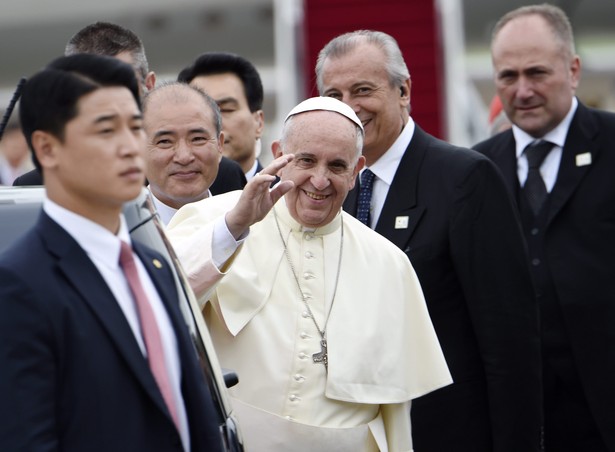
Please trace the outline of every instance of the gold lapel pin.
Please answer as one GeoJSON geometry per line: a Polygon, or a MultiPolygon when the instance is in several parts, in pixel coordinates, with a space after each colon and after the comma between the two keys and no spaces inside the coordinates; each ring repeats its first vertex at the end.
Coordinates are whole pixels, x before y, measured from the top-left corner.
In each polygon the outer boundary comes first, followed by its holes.
{"type": "Polygon", "coordinates": [[[153,264],[156,268],[161,269],[162,267],[162,263],[157,259],[153,259],[152,264],[153,262],[153,264]]]}

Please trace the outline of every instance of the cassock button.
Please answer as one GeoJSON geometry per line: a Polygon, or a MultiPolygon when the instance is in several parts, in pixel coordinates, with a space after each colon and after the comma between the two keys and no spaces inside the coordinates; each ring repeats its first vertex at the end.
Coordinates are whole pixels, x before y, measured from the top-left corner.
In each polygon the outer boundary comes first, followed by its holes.
{"type": "Polygon", "coordinates": [[[302,352],[301,351],[298,355],[299,358],[303,360],[307,358],[309,356],[306,353],[302,352]]]}
{"type": "Polygon", "coordinates": [[[301,382],[305,380],[305,377],[300,374],[296,374],[295,373],[294,378],[297,382],[301,382]]]}
{"type": "Polygon", "coordinates": [[[289,396],[289,400],[292,402],[300,400],[300,398],[294,394],[292,394],[289,396]]]}
{"type": "Polygon", "coordinates": [[[310,259],[311,259],[315,256],[314,255],[311,251],[306,251],[305,256],[305,258],[310,259]]]}
{"type": "Polygon", "coordinates": [[[301,315],[302,315],[303,318],[310,318],[310,316],[308,312],[307,311],[303,311],[301,315]]]}
{"type": "Polygon", "coordinates": [[[313,240],[311,239],[315,236],[312,235],[314,234],[310,232],[306,232],[305,234],[304,232],[304,239],[308,241],[313,240]]]}
{"type": "Polygon", "coordinates": [[[541,264],[541,260],[537,258],[533,258],[531,262],[534,267],[535,265],[535,267],[540,265],[541,264]]]}
{"type": "Polygon", "coordinates": [[[539,233],[539,229],[537,228],[532,228],[531,231],[531,235],[535,236],[539,233]]]}
{"type": "Polygon", "coordinates": [[[300,333],[300,337],[303,339],[306,339],[311,337],[307,332],[303,331],[300,333]]]}

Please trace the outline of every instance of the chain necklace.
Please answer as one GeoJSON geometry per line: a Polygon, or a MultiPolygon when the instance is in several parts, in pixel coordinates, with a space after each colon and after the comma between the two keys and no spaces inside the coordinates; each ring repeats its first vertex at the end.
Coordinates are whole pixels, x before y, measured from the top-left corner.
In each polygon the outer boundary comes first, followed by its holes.
{"type": "Polygon", "coordinates": [[[284,252],[300,294],[309,316],[312,320],[321,337],[320,346],[321,344],[321,351],[312,355],[314,363],[323,363],[327,372],[328,370],[328,358],[326,332],[326,328],[333,305],[337,290],[341,268],[343,246],[344,230],[343,215],[341,218],[341,228],[339,254],[337,272],[333,292],[329,309],[325,319],[324,327],[321,329],[316,320],[307,300],[308,300],[301,287],[297,273],[290,257],[286,241],[284,239],[279,223],[276,211],[274,207],[273,212],[278,232],[284,248],[284,252]]]}

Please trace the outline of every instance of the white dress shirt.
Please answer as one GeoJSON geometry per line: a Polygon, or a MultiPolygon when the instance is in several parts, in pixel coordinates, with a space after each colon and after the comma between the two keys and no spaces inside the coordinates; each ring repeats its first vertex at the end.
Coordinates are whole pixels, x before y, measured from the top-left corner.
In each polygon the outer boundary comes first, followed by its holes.
{"type": "MultiPolygon", "coordinates": [[[[540,172],[545,184],[547,191],[551,192],[555,184],[561,161],[563,148],[570,125],[575,112],[578,106],[578,100],[573,97],[570,110],[559,125],[540,139],[554,143],[554,146],[544,160],[540,167],[540,172]]],[[[523,187],[527,178],[528,168],[528,164],[527,157],[524,152],[525,148],[532,142],[537,141],[537,137],[533,137],[522,130],[513,124],[512,129],[516,144],[517,169],[520,186],[523,187]]]]}
{"type": "MultiPolygon", "coordinates": [[[[120,228],[118,234],[114,235],[104,227],[61,206],[49,199],[45,199],[43,208],[47,215],[69,233],[86,253],[98,270],[110,289],[122,311],[144,356],[148,356],[141,332],[137,310],[128,282],[119,264],[120,249],[121,241],[131,244],[130,237],[124,217],[120,215],[120,228]]],[[[182,442],[185,450],[190,451],[190,438],[186,411],[181,390],[181,368],[175,333],[166,309],[148,273],[138,255],[134,252],[135,262],[141,283],[151,304],[161,336],[165,357],[165,362],[176,404],[182,442]]]]}
{"type": "Polygon", "coordinates": [[[370,227],[374,229],[377,223],[389,190],[396,173],[401,160],[412,138],[415,128],[415,124],[412,118],[410,117],[399,136],[390,148],[372,165],[368,168],[376,175],[373,182],[370,212],[370,227]]]}

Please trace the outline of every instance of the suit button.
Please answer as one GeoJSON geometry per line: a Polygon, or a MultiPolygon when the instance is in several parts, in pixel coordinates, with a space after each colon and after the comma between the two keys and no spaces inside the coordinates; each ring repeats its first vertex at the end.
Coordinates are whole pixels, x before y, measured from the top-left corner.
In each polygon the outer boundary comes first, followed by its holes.
{"type": "Polygon", "coordinates": [[[533,258],[535,259],[532,259],[531,264],[536,267],[537,265],[538,267],[541,263],[541,260],[537,258],[533,258]]]}
{"type": "Polygon", "coordinates": [[[532,228],[531,231],[531,235],[535,236],[538,235],[539,231],[539,229],[537,228],[532,228]]]}

